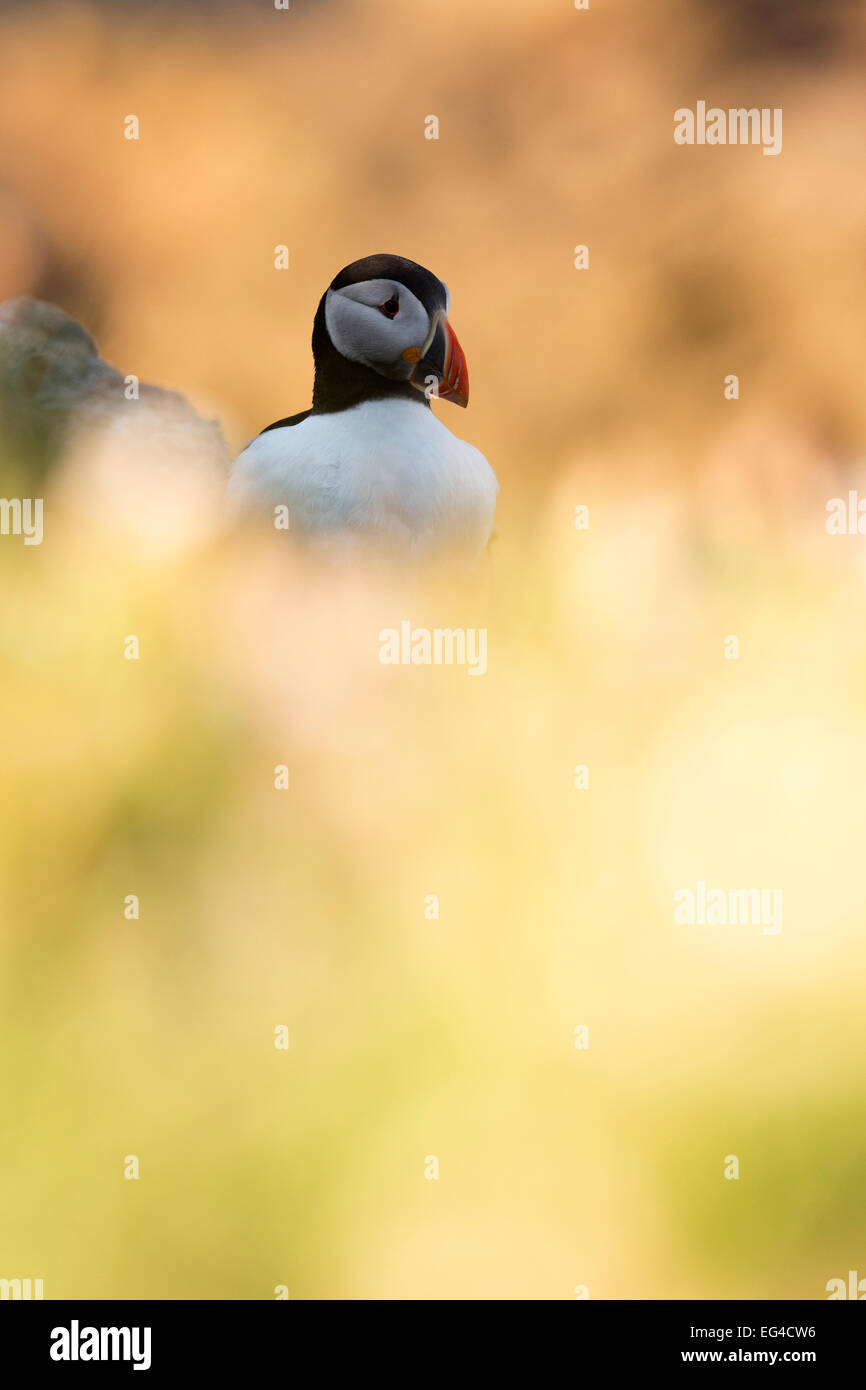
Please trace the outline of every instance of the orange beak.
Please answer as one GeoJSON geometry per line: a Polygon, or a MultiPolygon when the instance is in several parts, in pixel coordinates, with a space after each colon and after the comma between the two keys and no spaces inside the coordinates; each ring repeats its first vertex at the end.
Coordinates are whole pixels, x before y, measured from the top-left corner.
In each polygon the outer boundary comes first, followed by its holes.
{"type": "Polygon", "coordinates": [[[454,331],[447,319],[443,325],[446,341],[444,368],[442,376],[439,382],[438,395],[440,399],[448,400],[462,407],[467,407],[469,398],[469,388],[468,369],[465,356],[454,331]]]}
{"type": "Polygon", "coordinates": [[[434,382],[436,387],[435,394],[440,398],[464,407],[468,404],[469,394],[468,370],[465,356],[454,331],[446,317],[444,309],[439,309],[434,316],[429,335],[423,347],[413,347],[405,350],[401,355],[403,360],[414,365],[414,369],[409,379],[416,388],[429,396],[434,382]]]}

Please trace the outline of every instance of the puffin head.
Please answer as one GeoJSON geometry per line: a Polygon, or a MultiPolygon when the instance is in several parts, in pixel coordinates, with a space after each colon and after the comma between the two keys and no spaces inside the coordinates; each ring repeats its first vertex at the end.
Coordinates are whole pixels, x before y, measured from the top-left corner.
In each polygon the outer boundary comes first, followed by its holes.
{"type": "Polygon", "coordinates": [[[468,402],[468,374],[465,357],[447,317],[450,304],[448,287],[427,269],[398,255],[378,254],[353,262],[338,273],[320,302],[314,325],[313,348],[316,371],[313,410],[338,410],[366,399],[396,395],[418,400],[428,406],[431,393],[465,407],[468,402]]]}

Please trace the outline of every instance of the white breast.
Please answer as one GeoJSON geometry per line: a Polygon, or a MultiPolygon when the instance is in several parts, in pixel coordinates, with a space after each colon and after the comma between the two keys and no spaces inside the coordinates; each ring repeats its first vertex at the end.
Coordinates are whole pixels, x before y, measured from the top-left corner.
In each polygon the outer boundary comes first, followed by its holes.
{"type": "Polygon", "coordinates": [[[391,399],[366,402],[343,412],[310,416],[296,425],[267,431],[255,439],[234,463],[229,486],[230,499],[239,506],[268,510],[282,504],[289,508],[290,530],[325,542],[339,532],[387,549],[424,554],[455,548],[471,558],[481,555],[491,534],[498,484],[493,470],[479,450],[454,436],[427,407],[409,400],[391,399]]]}

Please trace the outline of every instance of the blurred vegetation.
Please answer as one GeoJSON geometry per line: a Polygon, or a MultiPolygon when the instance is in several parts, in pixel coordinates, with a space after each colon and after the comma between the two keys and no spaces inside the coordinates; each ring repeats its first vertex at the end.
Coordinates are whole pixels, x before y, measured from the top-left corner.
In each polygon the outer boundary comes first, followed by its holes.
{"type": "Polygon", "coordinates": [[[414,9],[378,2],[302,5],[288,12],[105,8],[81,4],[9,6],[0,21],[0,293],[53,297],[94,331],[104,356],[219,413],[234,444],[310,399],[309,333],[317,297],[339,266],[374,249],[412,255],[446,279],[473,382],[470,410],[438,413],[488,454],[502,481],[501,528],[484,593],[461,594],[312,569],[261,537],[194,526],[164,549],[106,521],[70,467],[47,488],[44,545],[1,539],[2,744],[0,1275],[43,1277],[47,1297],[270,1298],[281,1283],[297,1298],[568,1298],[583,1283],[594,1297],[815,1297],[864,1257],[863,820],[866,771],[862,539],[825,534],[825,500],[861,483],[866,409],[860,378],[866,283],[864,20],[854,6],[621,4],[577,12],[553,1],[414,9]],[[784,153],[674,146],[672,111],[698,100],[784,108],[784,153]],[[673,891],[697,881],[784,888],[783,933],[674,927],[673,891]],[[489,673],[380,666],[377,633],[402,621],[489,627],[489,673]],[[286,242],[292,269],[273,270],[273,245],[286,242]],[[741,400],[723,399],[726,373],[740,374],[741,400]],[[127,113],[141,118],[141,141],[122,139],[127,113]],[[587,243],[591,270],[573,270],[573,246],[587,243]],[[439,114],[440,141],[423,140],[426,114],[439,114]],[[740,660],[722,659],[726,634],[740,636],[740,660]],[[573,789],[574,765],[589,765],[589,790],[573,789]],[[424,1181],[425,1155],[440,1157],[440,1180],[424,1181]],[[729,1153],[742,1162],[738,1183],[721,1176],[729,1153]],[[123,918],[127,894],[141,896],[140,920],[123,918]],[[141,1159],[140,1181],[122,1179],[129,1153],[141,1159]],[[123,660],[128,633],[141,638],[140,660],[123,660]],[[573,529],[576,505],[590,506],[589,531],[573,529]],[[590,1051],[574,1050],[576,1025],[590,1027],[590,1051]],[[291,789],[274,790],[276,765],[290,767],[291,789]],[[274,1050],[276,1025],[289,1026],[289,1052],[274,1050]]]}

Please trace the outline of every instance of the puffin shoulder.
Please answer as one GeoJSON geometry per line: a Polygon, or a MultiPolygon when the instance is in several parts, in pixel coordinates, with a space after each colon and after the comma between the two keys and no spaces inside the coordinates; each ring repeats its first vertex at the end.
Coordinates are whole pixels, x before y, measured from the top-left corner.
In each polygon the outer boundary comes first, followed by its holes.
{"type": "Polygon", "coordinates": [[[256,504],[294,501],[293,493],[299,485],[303,489],[307,473],[314,467],[315,449],[303,426],[313,413],[309,409],[270,425],[256,436],[237,457],[232,467],[228,488],[229,499],[234,503],[256,504]]]}
{"type": "Polygon", "coordinates": [[[262,430],[257,438],[271,431],[296,426],[312,414],[312,407],[308,409],[277,421],[269,425],[262,430]]]}

